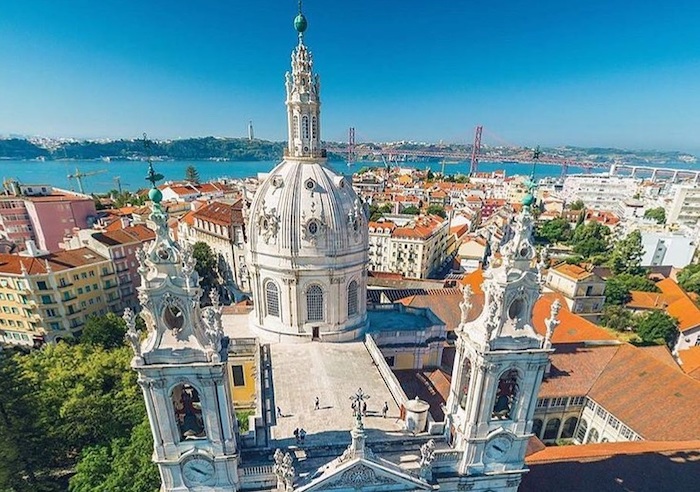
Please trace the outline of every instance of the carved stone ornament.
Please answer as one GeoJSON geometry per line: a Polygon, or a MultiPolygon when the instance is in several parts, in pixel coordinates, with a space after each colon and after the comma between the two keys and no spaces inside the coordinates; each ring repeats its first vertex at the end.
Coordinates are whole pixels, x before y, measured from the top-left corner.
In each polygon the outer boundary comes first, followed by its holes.
{"type": "Polygon", "coordinates": [[[191,244],[185,243],[182,249],[182,257],[183,275],[187,280],[191,276],[195,269],[196,261],[193,255],[193,248],[191,244]]]}
{"type": "Polygon", "coordinates": [[[470,285],[466,285],[463,289],[463,300],[459,305],[461,313],[461,323],[466,323],[470,312],[472,307],[472,300],[473,291],[470,285]]]}
{"type": "Polygon", "coordinates": [[[176,333],[180,332],[184,326],[184,316],[185,306],[182,299],[168,292],[164,295],[162,303],[161,316],[167,328],[176,333]]]}
{"type": "Polygon", "coordinates": [[[392,479],[381,475],[377,475],[373,469],[363,464],[360,464],[352,467],[343,473],[338,480],[333,482],[333,486],[349,486],[357,489],[369,485],[391,484],[396,482],[392,479]]]}
{"type": "Polygon", "coordinates": [[[141,331],[136,328],[136,323],[135,316],[132,310],[127,307],[124,311],[123,318],[126,322],[127,330],[125,334],[125,338],[134,351],[135,357],[135,361],[142,362],[143,360],[141,356],[141,345],[140,341],[141,331]]]}
{"type": "Polygon", "coordinates": [[[266,209],[264,199],[261,206],[263,212],[258,219],[259,230],[265,244],[269,244],[271,240],[275,239],[277,236],[279,228],[279,218],[277,214],[276,208],[266,209]]]}
{"type": "Polygon", "coordinates": [[[326,226],[322,221],[316,218],[311,218],[303,225],[302,236],[304,240],[311,243],[315,245],[324,231],[326,226]]]}

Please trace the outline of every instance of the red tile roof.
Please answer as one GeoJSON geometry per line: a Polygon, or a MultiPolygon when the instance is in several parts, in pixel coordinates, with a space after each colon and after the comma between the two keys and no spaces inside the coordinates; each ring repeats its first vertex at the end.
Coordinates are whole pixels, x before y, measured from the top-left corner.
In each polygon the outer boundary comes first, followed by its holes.
{"type": "Polygon", "coordinates": [[[69,269],[107,261],[106,258],[93,251],[88,248],[77,248],[79,249],[64,251],[57,251],[41,257],[27,257],[11,254],[0,254],[0,273],[18,275],[22,274],[22,265],[30,275],[43,274],[47,273],[47,265],[54,272],[62,271],[69,269]]]}
{"type": "Polygon", "coordinates": [[[601,342],[616,341],[617,337],[605,329],[575,314],[570,312],[563,296],[557,293],[544,293],[537,301],[533,310],[533,324],[536,331],[541,335],[546,335],[545,319],[549,318],[551,306],[556,298],[558,298],[562,306],[559,312],[558,318],[560,322],[553,335],[552,342],[556,344],[565,343],[601,342]]]}
{"type": "Polygon", "coordinates": [[[659,287],[664,294],[672,296],[678,296],[678,299],[670,303],[666,310],[668,314],[678,319],[680,332],[685,332],[696,328],[700,326],[700,309],[677,283],[670,279],[665,279],[655,283],[659,287]]]}

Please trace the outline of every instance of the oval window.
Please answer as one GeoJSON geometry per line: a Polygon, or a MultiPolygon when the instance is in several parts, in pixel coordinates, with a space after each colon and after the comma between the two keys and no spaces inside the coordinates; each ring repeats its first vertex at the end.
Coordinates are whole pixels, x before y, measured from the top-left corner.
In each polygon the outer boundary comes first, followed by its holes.
{"type": "Polygon", "coordinates": [[[520,317],[522,313],[524,307],[524,303],[522,299],[518,298],[513,301],[510,305],[508,311],[508,315],[510,319],[515,319],[520,317]]]}
{"type": "Polygon", "coordinates": [[[317,234],[318,230],[318,223],[315,221],[311,221],[307,226],[308,232],[312,235],[313,235],[317,234]]]}
{"type": "Polygon", "coordinates": [[[168,259],[170,255],[168,250],[162,247],[158,249],[157,253],[160,259],[165,260],[167,260],[168,259]]]}
{"type": "Polygon", "coordinates": [[[184,317],[183,313],[179,307],[173,305],[169,305],[165,307],[164,316],[164,321],[167,327],[172,330],[178,330],[182,328],[184,324],[184,317]]]}
{"type": "Polygon", "coordinates": [[[311,190],[313,190],[315,186],[315,184],[314,180],[310,179],[308,179],[305,183],[305,185],[306,189],[311,190]]]}

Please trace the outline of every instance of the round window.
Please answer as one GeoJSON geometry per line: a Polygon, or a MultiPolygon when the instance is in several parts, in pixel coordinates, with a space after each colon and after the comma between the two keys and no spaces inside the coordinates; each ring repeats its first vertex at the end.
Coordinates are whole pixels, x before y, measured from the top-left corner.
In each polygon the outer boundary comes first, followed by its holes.
{"type": "Polygon", "coordinates": [[[519,253],[522,258],[527,257],[530,253],[530,247],[526,245],[522,247],[519,253]]]}
{"type": "Polygon", "coordinates": [[[314,180],[310,179],[309,179],[305,182],[305,186],[307,190],[313,190],[315,186],[315,184],[314,180]]]}
{"type": "Polygon", "coordinates": [[[173,305],[169,305],[165,307],[164,316],[164,321],[167,327],[172,330],[177,330],[181,329],[184,324],[184,318],[183,313],[179,307],[173,305]]]}
{"type": "Polygon", "coordinates": [[[167,260],[168,259],[170,255],[168,250],[166,248],[162,247],[158,249],[157,254],[159,257],[159,258],[163,260],[167,260]]]}
{"type": "Polygon", "coordinates": [[[262,229],[267,230],[269,226],[269,223],[267,219],[263,219],[261,223],[262,229]]]}
{"type": "Polygon", "coordinates": [[[309,234],[314,235],[316,235],[318,231],[318,223],[315,221],[310,221],[307,226],[307,227],[309,234]]]}
{"type": "Polygon", "coordinates": [[[510,319],[515,319],[520,317],[522,313],[524,307],[524,303],[522,299],[518,298],[513,301],[510,305],[508,311],[508,315],[510,319]]]}

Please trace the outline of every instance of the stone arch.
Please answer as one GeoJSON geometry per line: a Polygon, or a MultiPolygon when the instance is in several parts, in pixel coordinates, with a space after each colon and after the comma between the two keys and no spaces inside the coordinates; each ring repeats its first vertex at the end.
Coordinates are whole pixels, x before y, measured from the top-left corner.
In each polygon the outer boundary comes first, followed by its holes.
{"type": "Polygon", "coordinates": [[[585,419],[581,419],[579,422],[578,427],[575,434],[575,439],[579,442],[583,444],[587,433],[588,427],[588,423],[585,419]]]}
{"type": "Polygon", "coordinates": [[[516,367],[512,366],[501,373],[498,379],[491,418],[501,420],[507,420],[512,418],[517,402],[520,385],[522,377],[519,371],[516,367]]]}
{"type": "Polygon", "coordinates": [[[597,443],[599,439],[599,433],[597,429],[593,428],[589,431],[587,439],[586,438],[586,443],[597,443]]]}
{"type": "Polygon", "coordinates": [[[548,420],[544,430],[543,440],[552,440],[556,439],[559,432],[559,428],[561,424],[561,420],[558,418],[554,418],[548,420]]]}
{"type": "Polygon", "coordinates": [[[309,118],[307,115],[303,115],[302,118],[302,139],[307,140],[309,139],[309,118]]]}
{"type": "Polygon", "coordinates": [[[280,291],[279,287],[275,281],[271,279],[268,279],[263,282],[265,297],[265,314],[268,316],[280,317],[281,313],[280,306],[280,291]]]}
{"type": "Polygon", "coordinates": [[[348,317],[357,315],[359,312],[359,297],[358,293],[359,289],[359,286],[357,281],[353,279],[350,282],[347,287],[347,307],[348,317]]]}
{"type": "Polygon", "coordinates": [[[473,367],[470,359],[468,357],[464,359],[461,377],[461,383],[458,396],[458,401],[459,405],[462,409],[466,409],[467,404],[469,396],[469,390],[471,378],[473,367]]]}
{"type": "Polygon", "coordinates": [[[578,421],[577,417],[573,416],[568,418],[564,423],[561,434],[561,438],[566,439],[573,438],[574,434],[578,421]]]}
{"type": "Polygon", "coordinates": [[[532,432],[536,437],[540,438],[541,433],[543,425],[543,420],[541,419],[534,419],[533,422],[532,432]]]}
{"type": "Polygon", "coordinates": [[[319,284],[314,283],[308,285],[305,290],[306,306],[306,318],[308,322],[319,321],[325,321],[325,293],[323,287],[319,284]]]}
{"type": "Polygon", "coordinates": [[[179,382],[170,390],[170,395],[180,440],[187,440],[205,438],[206,434],[204,419],[202,412],[202,401],[199,392],[196,387],[188,382],[179,382]]]}

